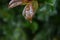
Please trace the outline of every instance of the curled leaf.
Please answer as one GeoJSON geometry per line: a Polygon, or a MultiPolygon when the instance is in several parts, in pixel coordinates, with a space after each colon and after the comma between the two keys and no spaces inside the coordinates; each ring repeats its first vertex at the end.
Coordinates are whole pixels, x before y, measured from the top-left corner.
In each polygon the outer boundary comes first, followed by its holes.
{"type": "Polygon", "coordinates": [[[32,18],[34,14],[34,10],[32,4],[30,3],[27,5],[26,5],[23,11],[23,15],[25,18],[26,19],[30,21],[31,22],[32,22],[32,18]]]}
{"type": "Polygon", "coordinates": [[[9,8],[12,8],[20,5],[24,5],[30,2],[28,1],[30,0],[11,0],[9,3],[9,8]]]}
{"type": "Polygon", "coordinates": [[[15,7],[22,4],[22,1],[20,0],[11,0],[9,3],[8,7],[11,8],[15,7]]]}
{"type": "Polygon", "coordinates": [[[38,5],[38,2],[35,6],[34,2],[30,2],[30,3],[26,5],[23,11],[23,13],[22,13],[26,20],[27,18],[28,22],[29,20],[31,24],[32,23],[32,19],[36,11],[37,10],[36,5],[38,5]]]}

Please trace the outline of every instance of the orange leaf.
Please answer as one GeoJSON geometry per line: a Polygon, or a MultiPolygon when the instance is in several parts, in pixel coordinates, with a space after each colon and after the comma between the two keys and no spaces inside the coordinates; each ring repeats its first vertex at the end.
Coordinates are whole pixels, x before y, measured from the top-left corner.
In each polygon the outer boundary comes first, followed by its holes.
{"type": "Polygon", "coordinates": [[[26,19],[30,21],[30,23],[32,23],[32,19],[34,15],[34,8],[32,4],[33,3],[30,3],[26,5],[23,11],[23,13],[22,13],[25,18],[26,19]]]}
{"type": "Polygon", "coordinates": [[[38,8],[38,2],[36,1],[31,1],[33,2],[29,2],[25,7],[23,11],[23,13],[22,13],[26,20],[27,19],[29,21],[31,22],[29,23],[32,23],[32,19],[35,13],[38,8]]]}

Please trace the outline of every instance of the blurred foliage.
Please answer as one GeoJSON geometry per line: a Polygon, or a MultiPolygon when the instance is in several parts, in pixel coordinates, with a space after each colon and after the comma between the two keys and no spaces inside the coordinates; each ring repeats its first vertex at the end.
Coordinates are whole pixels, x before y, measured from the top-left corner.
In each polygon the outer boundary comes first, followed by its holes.
{"type": "Polygon", "coordinates": [[[18,6],[12,9],[8,9],[8,4],[10,0],[0,0],[0,40],[60,40],[60,0],[37,0],[40,4],[39,3],[39,7],[35,14],[34,19],[33,17],[33,22],[32,23],[28,23],[30,22],[26,20],[25,19],[22,15],[23,7],[24,9],[25,5],[23,6],[18,6]]]}

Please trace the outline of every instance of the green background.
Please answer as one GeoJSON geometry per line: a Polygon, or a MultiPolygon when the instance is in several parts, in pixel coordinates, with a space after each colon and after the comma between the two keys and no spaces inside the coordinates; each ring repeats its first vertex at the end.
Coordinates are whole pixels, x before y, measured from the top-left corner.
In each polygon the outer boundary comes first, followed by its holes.
{"type": "Polygon", "coordinates": [[[31,24],[30,22],[29,24],[29,21],[25,20],[26,19],[22,16],[22,12],[25,6],[25,4],[23,7],[23,5],[15,7],[15,8],[10,9],[9,10],[8,5],[10,1],[11,0],[0,0],[0,40],[60,40],[60,0],[37,0],[38,2],[39,4],[40,2],[38,10],[36,12],[34,17],[31,24]]]}

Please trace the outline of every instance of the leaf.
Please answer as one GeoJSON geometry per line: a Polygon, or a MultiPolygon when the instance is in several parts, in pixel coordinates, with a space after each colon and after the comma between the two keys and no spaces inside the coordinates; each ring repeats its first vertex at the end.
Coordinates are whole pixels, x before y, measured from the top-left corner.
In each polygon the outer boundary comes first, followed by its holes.
{"type": "Polygon", "coordinates": [[[29,0],[12,0],[9,2],[9,6],[7,7],[12,8],[20,5],[24,5],[29,3],[29,0]]]}
{"type": "Polygon", "coordinates": [[[30,21],[31,22],[32,22],[32,18],[34,14],[34,12],[33,7],[31,3],[27,4],[29,5],[26,5],[23,11],[23,15],[25,18],[26,19],[30,21]]]}
{"type": "Polygon", "coordinates": [[[7,7],[12,8],[22,4],[22,1],[18,0],[12,0],[9,2],[9,6],[7,7]]]}
{"type": "Polygon", "coordinates": [[[34,8],[35,13],[36,12],[38,8],[38,2],[36,1],[32,1],[32,4],[34,8]]]}
{"type": "Polygon", "coordinates": [[[25,7],[22,14],[25,18],[26,19],[30,21],[30,23],[32,23],[32,19],[38,7],[38,3],[35,1],[28,3],[25,7]],[[36,5],[36,6],[35,7],[35,5],[36,5]]]}
{"type": "Polygon", "coordinates": [[[31,27],[30,27],[32,31],[32,33],[35,33],[36,32],[38,28],[38,24],[35,22],[33,22],[31,27]]]}

